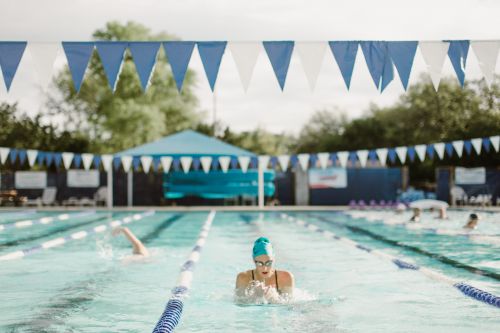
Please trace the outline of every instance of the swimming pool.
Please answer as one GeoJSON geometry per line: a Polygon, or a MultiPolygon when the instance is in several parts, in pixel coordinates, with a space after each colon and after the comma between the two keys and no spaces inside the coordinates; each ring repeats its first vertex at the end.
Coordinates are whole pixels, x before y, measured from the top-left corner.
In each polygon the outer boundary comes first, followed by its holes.
{"type": "MultiPolygon", "coordinates": [[[[424,213],[420,228],[396,224],[410,219],[408,213],[401,215],[383,211],[314,212],[216,212],[198,261],[194,270],[189,296],[184,299],[182,318],[176,332],[251,332],[262,330],[277,332],[453,332],[497,331],[500,326],[499,309],[466,296],[452,286],[432,279],[418,271],[400,268],[392,262],[361,248],[366,247],[431,269],[453,279],[465,282],[496,295],[500,295],[500,284],[495,274],[500,274],[500,245],[494,242],[500,231],[500,213],[484,213],[475,237],[446,234],[443,230],[461,232],[460,226],[465,222],[468,212],[450,211],[450,221],[435,221],[430,213],[424,213]],[[269,237],[274,244],[278,269],[287,269],[295,274],[297,300],[289,304],[253,306],[236,305],[233,300],[233,290],[237,272],[252,268],[251,251],[253,240],[262,235],[269,237]],[[360,247],[330,238],[318,232],[316,228],[356,242],[360,247]]],[[[179,270],[189,256],[208,217],[208,212],[124,212],[67,213],[68,218],[58,219],[64,212],[37,212],[35,216],[7,216],[0,218],[0,224],[13,226],[0,231],[0,257],[32,248],[22,257],[0,262],[0,282],[2,297],[0,304],[0,332],[151,332],[171,295],[171,289],[178,284],[179,270]],[[131,253],[130,244],[122,237],[113,238],[108,231],[113,221],[124,221],[152,252],[152,257],[143,262],[128,262],[123,259],[131,253]],[[17,221],[44,219],[45,214],[53,218],[51,223],[15,226],[17,221]],[[36,247],[55,239],[65,239],[48,249],[36,247]],[[84,235],[80,231],[89,231],[106,224],[106,230],[84,235]],[[66,237],[76,234],[81,238],[66,237]]]]}

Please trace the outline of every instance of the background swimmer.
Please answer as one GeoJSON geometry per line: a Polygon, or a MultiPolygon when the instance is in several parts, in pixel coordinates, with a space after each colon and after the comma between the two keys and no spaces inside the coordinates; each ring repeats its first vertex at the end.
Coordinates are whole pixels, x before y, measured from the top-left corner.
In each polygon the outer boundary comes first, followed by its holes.
{"type": "Polygon", "coordinates": [[[146,257],[150,255],[148,250],[147,249],[140,240],[136,238],[134,234],[126,227],[117,227],[112,231],[113,236],[117,236],[121,233],[123,233],[133,246],[133,250],[132,250],[134,255],[140,255],[146,257]]]}

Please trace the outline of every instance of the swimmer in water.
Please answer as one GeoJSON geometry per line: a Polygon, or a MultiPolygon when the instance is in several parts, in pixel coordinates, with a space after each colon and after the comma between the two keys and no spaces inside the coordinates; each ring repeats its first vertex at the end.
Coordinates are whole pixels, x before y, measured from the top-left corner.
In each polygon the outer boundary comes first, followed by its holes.
{"type": "Polygon", "coordinates": [[[149,252],[147,249],[140,240],[136,238],[134,234],[126,227],[117,227],[115,228],[114,228],[112,233],[114,237],[115,236],[120,235],[118,234],[123,233],[132,245],[133,247],[133,254],[142,256],[147,257],[149,256],[149,252]]]}
{"type": "Polygon", "coordinates": [[[473,213],[469,215],[469,219],[467,223],[463,228],[471,230],[476,228],[479,221],[479,217],[477,214],[473,213]]]}
{"type": "Polygon", "coordinates": [[[270,303],[280,303],[280,295],[286,294],[288,297],[292,296],[294,287],[294,278],[291,272],[283,270],[278,271],[275,267],[275,258],[272,245],[268,239],[264,237],[260,237],[254,243],[252,257],[255,265],[255,269],[249,270],[238,274],[236,282],[236,296],[240,297],[253,296],[263,298],[270,303]]]}
{"type": "Polygon", "coordinates": [[[419,208],[413,208],[413,215],[410,220],[410,222],[420,222],[421,214],[421,209],[419,208]]]}

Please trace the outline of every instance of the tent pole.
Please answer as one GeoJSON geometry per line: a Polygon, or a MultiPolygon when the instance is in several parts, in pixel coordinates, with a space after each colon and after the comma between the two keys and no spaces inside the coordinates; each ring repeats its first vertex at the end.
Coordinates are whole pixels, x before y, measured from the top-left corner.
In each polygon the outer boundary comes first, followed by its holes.
{"type": "Polygon", "coordinates": [[[127,205],[128,207],[132,207],[133,205],[133,171],[131,170],[129,170],[127,174],[127,205]]]}
{"type": "Polygon", "coordinates": [[[260,209],[264,208],[264,167],[263,163],[262,163],[259,158],[258,165],[258,205],[260,209]]]}
{"type": "Polygon", "coordinates": [[[109,209],[113,208],[113,168],[111,167],[107,172],[107,208],[109,209]]]}

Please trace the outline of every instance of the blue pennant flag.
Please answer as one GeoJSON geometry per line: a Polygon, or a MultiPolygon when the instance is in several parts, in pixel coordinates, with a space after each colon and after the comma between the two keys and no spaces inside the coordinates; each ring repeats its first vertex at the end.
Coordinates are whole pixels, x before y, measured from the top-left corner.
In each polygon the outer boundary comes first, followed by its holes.
{"type": "Polygon", "coordinates": [[[396,41],[392,42],[388,42],[388,48],[390,56],[397,70],[402,83],[405,90],[407,90],[409,79],[415,56],[418,44],[418,41],[396,41]]]}
{"type": "Polygon", "coordinates": [[[447,153],[448,157],[452,157],[454,152],[454,149],[452,143],[445,143],[445,149],[447,153]]]}
{"type": "Polygon", "coordinates": [[[298,159],[296,155],[291,155],[290,158],[290,164],[292,168],[296,166],[298,162],[298,159]]]}
{"type": "Polygon", "coordinates": [[[180,158],[178,157],[174,157],[172,163],[172,167],[175,171],[179,171],[180,169],[180,158]]]}
{"type": "Polygon", "coordinates": [[[61,164],[62,158],[62,153],[54,153],[54,161],[56,168],[59,168],[61,164]]]}
{"type": "Polygon", "coordinates": [[[434,157],[434,155],[435,149],[433,144],[428,144],[426,148],[426,152],[430,159],[433,159],[434,157]]]}
{"type": "Polygon", "coordinates": [[[96,169],[99,169],[100,167],[100,166],[102,159],[101,155],[94,155],[94,159],[93,162],[96,169]]]}
{"type": "Polygon", "coordinates": [[[239,164],[238,163],[238,159],[235,157],[231,157],[230,164],[230,168],[233,169],[237,169],[239,164]]]}
{"type": "Polygon", "coordinates": [[[161,161],[160,157],[153,157],[152,164],[154,172],[157,172],[159,169],[160,163],[161,165],[161,161]]]}
{"type": "Polygon", "coordinates": [[[128,46],[128,42],[108,42],[100,41],[95,43],[96,48],[99,55],[109,84],[112,91],[115,92],[118,77],[123,61],[125,51],[128,46]]]}
{"type": "Polygon", "coordinates": [[[312,167],[314,167],[316,164],[318,159],[317,154],[311,154],[309,158],[309,162],[312,167]]]}
{"type": "Polygon", "coordinates": [[[348,160],[351,161],[352,165],[355,165],[356,161],[357,163],[358,158],[356,152],[349,152],[349,155],[348,160]]]}
{"type": "Polygon", "coordinates": [[[213,157],[215,158],[212,159],[211,166],[211,170],[218,170],[219,164],[218,158],[213,157]]]}
{"type": "Polygon", "coordinates": [[[132,162],[133,168],[135,171],[139,171],[141,164],[140,157],[136,156],[134,158],[133,156],[132,162]]]}
{"type": "Polygon", "coordinates": [[[15,148],[11,149],[10,150],[10,160],[11,164],[14,164],[16,161],[17,157],[17,153],[18,153],[17,149],[13,149],[15,148]]]}
{"type": "Polygon", "coordinates": [[[75,154],[73,159],[73,163],[75,167],[76,168],[80,168],[82,161],[82,159],[81,154],[75,154]]]}
{"type": "Polygon", "coordinates": [[[294,47],[294,41],[276,41],[272,42],[268,41],[264,41],[263,45],[265,49],[272,66],[277,79],[282,91],[284,88],[285,83],[290,62],[294,47]]]}
{"type": "Polygon", "coordinates": [[[372,163],[376,163],[378,161],[378,157],[375,150],[370,150],[368,154],[368,158],[372,163]]]}
{"type": "Polygon", "coordinates": [[[457,77],[462,87],[464,86],[465,78],[465,71],[466,63],[469,47],[470,42],[467,40],[463,40],[459,41],[455,40],[456,41],[450,41],[450,45],[448,51],[448,55],[450,60],[457,75],[457,77]]]}
{"type": "Polygon", "coordinates": [[[143,91],[146,91],[151,75],[153,69],[155,65],[159,48],[160,48],[161,42],[130,42],[129,47],[141,84],[143,91]]]}
{"type": "Polygon", "coordinates": [[[46,163],[47,167],[50,167],[53,161],[54,156],[53,153],[50,152],[46,154],[46,163]]]}
{"type": "Polygon", "coordinates": [[[484,148],[484,149],[488,154],[490,150],[490,145],[491,143],[489,138],[483,138],[482,140],[482,144],[484,148]]]}
{"type": "Polygon", "coordinates": [[[223,41],[217,42],[197,42],[198,49],[201,60],[203,64],[206,75],[210,85],[212,91],[214,91],[215,84],[223,55],[227,44],[227,42],[223,41]]]}
{"type": "Polygon", "coordinates": [[[330,160],[332,161],[332,165],[335,166],[336,164],[337,159],[337,155],[335,153],[331,153],[330,156],[330,160]]]}
{"type": "Polygon", "coordinates": [[[164,42],[163,46],[172,70],[173,75],[179,92],[181,92],[183,83],[188,67],[195,44],[195,42],[185,41],[173,41],[169,42],[164,42]]]}
{"type": "Polygon", "coordinates": [[[388,42],[380,41],[363,41],[361,44],[362,49],[370,74],[378,90],[382,92],[393,79],[394,75],[393,70],[393,66],[388,49],[388,42]]]}
{"type": "Polygon", "coordinates": [[[71,73],[73,79],[73,83],[76,91],[79,92],[83,78],[91,56],[94,48],[94,42],[61,42],[68,62],[69,69],[71,73]]]}
{"type": "Polygon", "coordinates": [[[38,151],[37,156],[37,164],[41,166],[45,165],[44,164],[45,158],[46,153],[42,151],[38,151]]]}
{"type": "Polygon", "coordinates": [[[19,150],[18,153],[20,164],[23,165],[26,159],[27,154],[26,150],[19,150]]]}
{"type": "Polygon", "coordinates": [[[0,65],[4,79],[7,91],[9,91],[12,82],[17,70],[19,64],[26,48],[27,42],[0,42],[0,65]]]}
{"type": "Polygon", "coordinates": [[[198,171],[200,167],[201,163],[200,158],[196,157],[193,157],[191,167],[192,165],[193,170],[198,171]]]}
{"type": "Polygon", "coordinates": [[[390,163],[395,163],[396,161],[396,156],[397,156],[396,152],[394,148],[390,148],[389,150],[388,148],[388,154],[389,160],[392,162],[390,163]]]}
{"type": "Polygon", "coordinates": [[[254,169],[258,167],[258,158],[256,157],[251,157],[250,161],[249,166],[250,169],[254,169]]]}
{"type": "Polygon", "coordinates": [[[472,144],[470,140],[464,140],[464,148],[468,155],[471,155],[472,149],[472,144]]]}
{"type": "Polygon", "coordinates": [[[113,160],[113,166],[115,171],[120,169],[121,165],[121,158],[119,157],[114,157],[113,160]]]}
{"type": "Polygon", "coordinates": [[[414,162],[416,153],[415,149],[412,145],[412,147],[408,147],[407,152],[407,153],[409,157],[411,162],[414,162]]]}
{"type": "Polygon", "coordinates": [[[355,41],[330,41],[329,44],[334,57],[338,65],[342,75],[347,88],[349,91],[353,70],[354,66],[358,49],[359,42],[355,41]]]}
{"type": "Polygon", "coordinates": [[[278,158],[276,156],[272,156],[270,159],[270,164],[272,169],[274,169],[276,166],[278,162],[278,158]]]}

